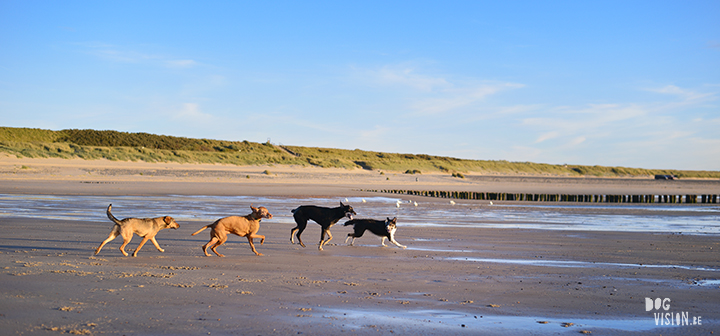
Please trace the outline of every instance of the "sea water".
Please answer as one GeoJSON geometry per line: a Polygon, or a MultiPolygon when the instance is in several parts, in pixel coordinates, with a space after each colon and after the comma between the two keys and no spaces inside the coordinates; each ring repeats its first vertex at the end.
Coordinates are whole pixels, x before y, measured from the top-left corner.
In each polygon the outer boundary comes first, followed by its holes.
{"type": "Polygon", "coordinates": [[[20,195],[0,194],[0,217],[19,217],[82,221],[107,221],[105,213],[108,204],[113,203],[113,212],[118,218],[131,217],[153,217],[170,214],[178,221],[203,221],[210,222],[225,216],[250,214],[250,206],[265,206],[274,215],[273,222],[294,224],[291,211],[301,205],[312,205],[335,207],[341,202],[352,205],[360,218],[382,219],[396,217],[402,226],[433,226],[557,230],[643,232],[720,235],[720,205],[668,205],[664,204],[628,205],[559,204],[555,205],[517,205],[511,204],[495,205],[473,202],[451,204],[445,200],[431,199],[417,203],[394,197],[334,197],[303,197],[207,196],[168,195],[164,196],[96,196],[20,195]]]}

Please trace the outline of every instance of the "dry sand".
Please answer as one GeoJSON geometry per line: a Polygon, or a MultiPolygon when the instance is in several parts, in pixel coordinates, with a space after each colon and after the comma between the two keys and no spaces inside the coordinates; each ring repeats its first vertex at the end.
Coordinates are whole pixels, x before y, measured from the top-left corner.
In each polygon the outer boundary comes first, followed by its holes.
{"type": "MultiPolygon", "coordinates": [[[[379,247],[377,237],[362,237],[353,248],[342,243],[349,228],[334,226],[335,241],[322,252],[310,244],[305,248],[289,243],[290,225],[264,220],[259,233],[268,237],[264,245],[255,244],[263,256],[254,256],[244,238],[234,236],[220,249],[227,258],[205,257],[199,247],[209,239],[206,235],[189,236],[205,222],[180,221],[181,229],[161,231],[156,238],[166,251],[161,253],[147,243],[136,258],[119,254],[120,237],[106,246],[97,257],[91,254],[112,228],[109,222],[84,222],[0,216],[0,329],[4,335],[54,335],[64,333],[138,335],[318,335],[577,334],[709,334],[720,327],[720,291],[718,284],[701,286],[696,283],[720,278],[719,245],[717,236],[664,233],[536,230],[441,227],[399,227],[398,240],[410,248],[379,247]],[[656,327],[653,312],[645,309],[645,298],[671,298],[669,313],[688,313],[690,321],[700,316],[702,325],[656,327]],[[453,259],[460,250],[471,251],[475,261],[453,259]],[[571,259],[573,264],[552,263],[571,259]]],[[[40,159],[17,159],[0,156],[0,194],[59,195],[208,195],[369,197],[383,195],[359,190],[364,189],[400,189],[551,193],[643,193],[685,194],[720,193],[718,181],[656,181],[641,179],[590,179],[538,177],[472,176],[462,180],[443,175],[419,175],[290,167],[247,167],[40,159]]],[[[317,241],[320,226],[310,223],[303,238],[309,244],[317,241]]],[[[446,212],[445,202],[415,197],[446,212]]],[[[132,251],[141,240],[136,236],[126,250],[132,251]]]]}

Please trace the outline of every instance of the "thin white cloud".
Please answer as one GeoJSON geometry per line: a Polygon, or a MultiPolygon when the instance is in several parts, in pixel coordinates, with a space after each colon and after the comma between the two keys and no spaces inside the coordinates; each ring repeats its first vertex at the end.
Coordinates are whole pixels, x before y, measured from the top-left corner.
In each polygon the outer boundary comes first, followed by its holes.
{"type": "Polygon", "coordinates": [[[578,136],[580,137],[575,137],[575,138],[571,140],[569,144],[573,146],[579,145],[580,144],[586,141],[587,138],[584,136],[578,136]]]}
{"type": "Polygon", "coordinates": [[[188,68],[196,66],[198,64],[196,61],[192,60],[168,60],[164,62],[168,67],[177,68],[188,68]]]}
{"type": "Polygon", "coordinates": [[[199,104],[195,103],[183,103],[182,108],[174,113],[173,119],[177,120],[195,122],[208,122],[213,120],[215,118],[210,114],[208,114],[201,111],[199,104]]]}
{"type": "Polygon", "coordinates": [[[378,86],[398,91],[397,96],[404,97],[405,105],[413,115],[431,115],[444,113],[470,107],[487,98],[500,92],[524,87],[523,84],[505,82],[472,80],[452,78],[444,76],[427,74],[416,64],[402,64],[400,65],[387,65],[377,69],[366,70],[356,69],[356,75],[364,82],[373,86],[378,86]]]}
{"type": "Polygon", "coordinates": [[[88,54],[113,62],[128,63],[139,63],[151,60],[156,60],[160,57],[153,55],[132,50],[124,49],[116,45],[101,43],[87,43],[82,45],[88,54]]]}
{"type": "Polygon", "coordinates": [[[640,117],[646,116],[648,113],[647,109],[641,106],[633,104],[589,104],[588,106],[580,108],[563,107],[554,109],[550,109],[545,112],[547,116],[536,118],[526,118],[522,120],[522,124],[532,126],[546,127],[564,130],[564,134],[578,130],[584,130],[604,127],[610,124],[616,123],[640,117]]]}
{"type": "Polygon", "coordinates": [[[687,102],[696,102],[701,100],[705,100],[716,97],[717,93],[713,92],[698,92],[686,89],[684,89],[674,85],[668,85],[661,88],[650,88],[645,90],[648,91],[662,94],[675,96],[680,98],[687,102]]]}
{"type": "Polygon", "coordinates": [[[177,68],[189,68],[199,65],[197,61],[190,59],[177,59],[162,55],[130,49],[115,45],[102,43],[88,43],[81,44],[84,48],[86,53],[112,62],[125,63],[147,63],[154,64],[166,67],[177,68]]]}
{"type": "Polygon", "coordinates": [[[451,85],[446,79],[439,77],[435,77],[421,74],[417,72],[415,68],[411,67],[391,66],[385,66],[380,69],[367,71],[367,73],[373,80],[382,85],[398,85],[411,88],[425,92],[431,92],[440,88],[450,87],[451,85]]]}
{"type": "Polygon", "coordinates": [[[442,90],[437,93],[435,98],[421,99],[411,104],[411,108],[421,114],[437,114],[447,112],[472,105],[483,100],[488,97],[503,91],[511,89],[521,88],[525,85],[513,83],[492,83],[488,84],[469,84],[469,86],[458,87],[454,87],[442,90]]]}
{"type": "Polygon", "coordinates": [[[371,129],[359,130],[360,139],[367,140],[373,140],[377,141],[377,139],[383,139],[383,140],[387,139],[387,134],[392,134],[394,128],[380,125],[376,125],[371,129]]]}
{"type": "Polygon", "coordinates": [[[520,126],[529,134],[537,133],[533,144],[542,147],[549,152],[571,152],[576,150],[579,145],[597,144],[606,139],[615,139],[631,137],[638,134],[626,134],[644,130],[640,133],[645,133],[649,110],[645,107],[632,104],[590,104],[583,107],[574,108],[565,106],[557,108],[552,108],[533,112],[533,114],[543,113],[544,117],[533,117],[521,119],[520,126]],[[634,130],[628,133],[629,128],[634,130]]]}
{"type": "Polygon", "coordinates": [[[539,143],[543,142],[547,140],[556,138],[560,136],[560,133],[556,131],[550,131],[552,132],[547,132],[542,134],[536,139],[535,143],[539,143]]]}

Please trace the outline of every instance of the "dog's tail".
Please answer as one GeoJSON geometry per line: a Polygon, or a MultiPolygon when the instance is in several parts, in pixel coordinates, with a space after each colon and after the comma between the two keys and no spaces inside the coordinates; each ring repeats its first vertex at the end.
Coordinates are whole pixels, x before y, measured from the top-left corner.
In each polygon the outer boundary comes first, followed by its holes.
{"type": "Polygon", "coordinates": [[[348,226],[353,225],[354,227],[355,222],[354,218],[353,220],[349,220],[344,223],[343,226],[348,226]]]}
{"type": "Polygon", "coordinates": [[[112,215],[111,210],[112,204],[109,204],[109,205],[106,212],[108,218],[116,224],[119,225],[121,225],[121,222],[117,218],[112,215]]]}
{"type": "Polygon", "coordinates": [[[205,226],[200,229],[197,231],[191,234],[193,236],[198,234],[204,230],[210,227],[212,224],[205,226]]]}

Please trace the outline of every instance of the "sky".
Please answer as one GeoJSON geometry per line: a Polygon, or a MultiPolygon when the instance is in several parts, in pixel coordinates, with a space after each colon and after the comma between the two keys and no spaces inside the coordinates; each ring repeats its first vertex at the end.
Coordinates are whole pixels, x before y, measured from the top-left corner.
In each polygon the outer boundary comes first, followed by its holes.
{"type": "Polygon", "coordinates": [[[277,144],[436,155],[469,159],[690,170],[720,170],[720,1],[209,1],[0,1],[0,126],[52,129],[95,129],[238,141],[271,142],[277,144]]]}

